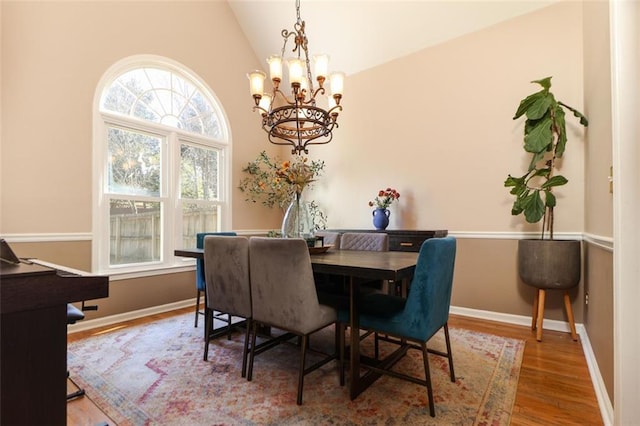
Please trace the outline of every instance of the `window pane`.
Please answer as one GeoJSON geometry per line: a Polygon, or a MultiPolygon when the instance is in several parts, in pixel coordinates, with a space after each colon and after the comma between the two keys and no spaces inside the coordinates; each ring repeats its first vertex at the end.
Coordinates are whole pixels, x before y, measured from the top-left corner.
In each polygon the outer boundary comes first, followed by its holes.
{"type": "Polygon", "coordinates": [[[139,68],[125,73],[118,77],[104,93],[101,106],[104,110],[115,112],[146,121],[168,125],[189,132],[216,138],[222,137],[218,114],[208,97],[182,76],[165,69],[153,68],[139,68]]]}
{"type": "Polygon", "coordinates": [[[108,128],[108,149],[109,163],[108,192],[131,195],[160,196],[160,180],[161,138],[118,128],[108,128]]]}
{"type": "Polygon", "coordinates": [[[161,245],[161,203],[118,199],[111,199],[110,204],[110,265],[116,265],[160,261],[161,245]]]}
{"type": "Polygon", "coordinates": [[[181,144],[181,198],[212,201],[218,199],[218,153],[216,150],[192,146],[192,145],[181,144]]]}
{"type": "Polygon", "coordinates": [[[183,226],[182,235],[183,233],[182,247],[196,247],[196,234],[203,232],[219,232],[218,228],[219,206],[207,205],[201,205],[190,203],[185,203],[183,207],[183,226]]]}

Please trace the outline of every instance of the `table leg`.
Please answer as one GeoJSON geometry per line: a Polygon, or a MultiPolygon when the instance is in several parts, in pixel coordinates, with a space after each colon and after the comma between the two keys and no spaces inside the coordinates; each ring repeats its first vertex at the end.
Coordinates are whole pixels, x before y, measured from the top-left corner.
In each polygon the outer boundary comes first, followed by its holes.
{"type": "Polygon", "coordinates": [[[359,312],[358,314],[359,293],[357,290],[354,277],[349,277],[350,304],[350,365],[349,369],[350,373],[350,396],[351,400],[355,399],[361,391],[360,386],[360,349],[359,326],[359,312]]]}

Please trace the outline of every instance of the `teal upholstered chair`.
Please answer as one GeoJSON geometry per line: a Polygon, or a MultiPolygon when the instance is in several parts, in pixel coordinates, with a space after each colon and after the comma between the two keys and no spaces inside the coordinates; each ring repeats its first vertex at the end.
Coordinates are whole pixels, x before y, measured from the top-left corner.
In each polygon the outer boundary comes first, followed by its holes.
{"type": "MultiPolygon", "coordinates": [[[[204,311],[200,311],[200,303],[201,297],[205,290],[204,264],[203,260],[197,259],[196,264],[196,286],[197,292],[195,310],[195,318],[194,327],[198,327],[198,315],[204,315],[204,311]]],[[[208,233],[196,233],[196,248],[200,249],[204,248],[204,238],[208,235],[217,235],[236,236],[236,232],[212,232],[208,233]]]]}
{"type": "MultiPolygon", "coordinates": [[[[427,387],[430,415],[435,417],[434,401],[429,368],[428,351],[448,358],[451,382],[455,382],[455,376],[449,336],[448,323],[456,250],[456,240],[452,237],[427,239],[421,247],[409,294],[403,309],[398,312],[385,312],[385,306],[397,308],[396,296],[380,294],[374,296],[380,309],[378,313],[364,312],[359,315],[360,329],[375,331],[374,338],[400,344],[407,343],[410,347],[422,350],[425,372],[425,379],[420,379],[396,372],[367,366],[377,372],[421,384],[427,387]],[[444,332],[447,352],[428,350],[426,343],[441,328],[444,332]]],[[[344,351],[344,331],[349,319],[349,310],[339,310],[340,330],[340,349],[342,359],[344,351]]],[[[341,372],[341,383],[344,383],[344,368],[341,372]]]]}

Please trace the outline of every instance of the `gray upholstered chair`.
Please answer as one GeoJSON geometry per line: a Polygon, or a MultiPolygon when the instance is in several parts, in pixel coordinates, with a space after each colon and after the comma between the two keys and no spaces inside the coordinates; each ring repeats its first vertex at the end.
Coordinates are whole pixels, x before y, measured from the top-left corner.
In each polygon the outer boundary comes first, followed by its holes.
{"type": "Polygon", "coordinates": [[[348,232],[343,234],[342,235],[340,241],[340,250],[354,250],[377,251],[389,251],[389,238],[387,233],[366,233],[348,232]]]}
{"type": "Polygon", "coordinates": [[[318,237],[322,237],[324,245],[332,245],[334,250],[340,249],[341,235],[339,232],[327,231],[317,231],[314,235],[318,237]]]}
{"type": "MultiPolygon", "coordinates": [[[[204,260],[196,259],[196,297],[195,314],[194,327],[198,326],[198,315],[204,315],[204,311],[200,311],[200,300],[201,296],[205,291],[204,260]]],[[[204,232],[196,234],[196,248],[200,249],[204,248],[204,238],[209,235],[226,235],[233,236],[238,235],[234,232],[204,232]]]]}
{"type": "MultiPolygon", "coordinates": [[[[256,343],[257,325],[258,323],[286,331],[300,337],[300,357],[297,394],[297,405],[302,404],[303,379],[305,375],[337,358],[337,344],[332,354],[328,354],[319,361],[308,367],[304,366],[309,340],[309,335],[330,325],[335,325],[337,316],[335,308],[319,304],[316,293],[309,252],[305,239],[294,239],[253,237],[249,240],[250,250],[250,267],[253,313],[253,331],[251,337],[251,347],[247,379],[252,380],[255,353],[258,353],[256,343]]],[[[337,330],[334,341],[338,342],[337,330]]]]}
{"type": "MultiPolygon", "coordinates": [[[[246,376],[249,335],[251,327],[252,310],[251,297],[251,288],[249,270],[249,239],[241,236],[209,236],[204,237],[204,264],[207,304],[205,312],[205,327],[207,331],[211,330],[214,317],[214,310],[228,315],[228,322],[229,338],[231,331],[231,316],[246,318],[246,328],[243,353],[242,370],[242,377],[246,376]]],[[[205,336],[204,360],[208,360],[208,350],[211,337],[208,331],[205,336]]]]}
{"type": "MultiPolygon", "coordinates": [[[[375,251],[389,251],[389,236],[385,233],[368,233],[348,232],[341,235],[341,250],[352,250],[375,251]]],[[[386,281],[370,281],[361,283],[361,287],[366,287],[375,289],[387,293],[389,292],[389,283],[386,281]]]]}

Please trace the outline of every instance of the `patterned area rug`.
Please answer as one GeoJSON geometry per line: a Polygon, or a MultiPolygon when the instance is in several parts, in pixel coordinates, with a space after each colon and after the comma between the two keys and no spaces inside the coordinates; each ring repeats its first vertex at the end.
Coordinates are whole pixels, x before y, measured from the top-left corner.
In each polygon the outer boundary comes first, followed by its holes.
{"type": "MultiPolygon", "coordinates": [[[[140,326],[120,329],[71,343],[68,347],[68,364],[71,375],[93,401],[120,425],[418,425],[508,425],[514,402],[524,347],[523,341],[454,328],[450,329],[457,382],[450,382],[446,358],[430,355],[431,374],[434,390],[436,418],[429,417],[426,388],[384,375],[352,402],[349,398],[347,387],[339,387],[336,363],[332,362],[305,377],[302,407],[296,404],[298,346],[283,344],[255,357],[253,381],[249,382],[240,376],[243,333],[234,331],[231,341],[222,336],[211,343],[208,362],[203,361],[202,327],[193,328],[193,314],[185,314],[140,326]]],[[[421,352],[411,350],[396,366],[397,370],[424,377],[421,352]]],[[[312,347],[330,348],[333,343],[333,331],[325,330],[311,337],[312,347]]],[[[429,343],[430,348],[444,350],[444,337],[441,330],[429,343]]],[[[363,353],[372,353],[372,337],[363,341],[363,353]]],[[[392,348],[381,342],[381,353],[392,348]]]]}

